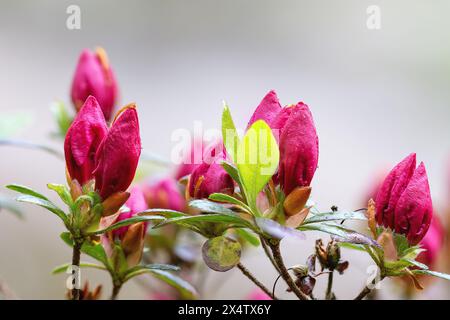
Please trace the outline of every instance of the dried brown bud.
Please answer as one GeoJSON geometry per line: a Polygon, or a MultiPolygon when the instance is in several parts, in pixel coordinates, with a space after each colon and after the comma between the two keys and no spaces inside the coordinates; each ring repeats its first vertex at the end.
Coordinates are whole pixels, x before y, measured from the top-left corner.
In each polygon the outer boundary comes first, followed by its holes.
{"type": "Polygon", "coordinates": [[[366,215],[368,219],[368,226],[372,233],[374,238],[378,237],[377,236],[377,231],[376,227],[377,225],[375,216],[376,214],[375,203],[373,199],[370,199],[368,203],[368,207],[367,210],[366,215]]]}

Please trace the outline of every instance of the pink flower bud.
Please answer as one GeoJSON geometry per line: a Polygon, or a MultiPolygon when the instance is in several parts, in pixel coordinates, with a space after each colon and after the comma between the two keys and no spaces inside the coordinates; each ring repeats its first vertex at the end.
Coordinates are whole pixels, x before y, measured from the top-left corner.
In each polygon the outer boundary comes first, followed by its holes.
{"type": "Polygon", "coordinates": [[[181,164],[179,164],[175,171],[175,180],[179,180],[184,177],[191,174],[202,162],[202,157],[204,149],[204,144],[202,140],[198,139],[193,139],[187,147],[185,148],[181,164]]]}
{"type": "Polygon", "coordinates": [[[427,251],[421,252],[417,258],[418,261],[425,264],[430,267],[434,265],[438,257],[440,252],[443,248],[444,242],[445,232],[443,227],[438,216],[434,215],[429,229],[424,238],[420,242],[420,246],[427,251]]]}
{"type": "Polygon", "coordinates": [[[318,164],[318,155],[319,151],[318,144],[318,139],[312,115],[307,105],[300,102],[295,106],[289,107],[280,113],[279,120],[274,120],[273,125],[276,125],[281,132],[279,141],[280,157],[278,181],[287,196],[291,191],[297,187],[309,186],[311,182],[318,164]]]}
{"type": "Polygon", "coordinates": [[[134,105],[125,108],[115,119],[107,135],[98,148],[95,158],[96,167],[94,173],[96,186],[95,187],[102,199],[106,199],[115,192],[124,191],[129,187],[134,177],[141,151],[141,143],[139,131],[139,125],[137,112],[134,105]]]}
{"type": "Polygon", "coordinates": [[[282,110],[282,107],[277,96],[276,92],[273,90],[266,94],[266,95],[255,110],[247,126],[247,130],[255,122],[258,120],[264,120],[270,127],[273,120],[277,117],[278,113],[282,110]]]}
{"type": "Polygon", "coordinates": [[[176,181],[171,178],[166,178],[143,187],[144,194],[149,208],[156,208],[169,209],[179,211],[183,211],[185,208],[185,200],[183,195],[181,194],[176,181]]]}
{"type": "Polygon", "coordinates": [[[198,166],[192,173],[189,179],[189,182],[187,187],[191,198],[208,198],[211,193],[223,193],[232,194],[234,190],[234,183],[232,179],[220,164],[226,157],[226,152],[222,140],[218,141],[213,141],[205,147],[203,155],[203,163],[198,166]]]}
{"type": "MultiPolygon", "coordinates": [[[[144,194],[139,186],[134,186],[130,192],[130,196],[124,205],[130,210],[120,213],[116,221],[117,222],[130,218],[138,213],[144,211],[148,208],[147,203],[145,200],[144,194]]],[[[129,226],[125,226],[112,231],[114,236],[122,238],[129,228],[129,226]]]]}
{"type": "Polygon", "coordinates": [[[79,110],[88,96],[93,95],[98,101],[105,117],[108,121],[110,119],[118,94],[117,83],[113,72],[109,64],[106,53],[102,48],[98,48],[95,52],[91,52],[89,49],[84,49],[79,58],[72,84],[71,93],[72,101],[78,111],[79,110]]]}
{"type": "Polygon", "coordinates": [[[72,180],[76,180],[82,185],[93,178],[93,171],[95,167],[95,154],[99,145],[107,134],[107,126],[103,114],[97,101],[93,96],[89,96],[67,132],[64,145],[64,149],[67,169],[72,180]]]}
{"type": "Polygon", "coordinates": [[[431,222],[432,216],[432,204],[428,180],[424,164],[422,162],[416,169],[416,156],[413,152],[395,167],[393,168],[384,181],[378,193],[376,201],[376,215],[377,223],[390,228],[397,233],[405,234],[410,244],[414,245],[420,242],[427,232],[431,222]]]}
{"type": "Polygon", "coordinates": [[[210,194],[217,193],[221,193],[232,194],[234,189],[234,183],[232,179],[223,168],[220,164],[214,162],[210,164],[204,163],[202,164],[194,170],[190,177],[188,186],[189,194],[192,198],[208,198],[210,194]]]}

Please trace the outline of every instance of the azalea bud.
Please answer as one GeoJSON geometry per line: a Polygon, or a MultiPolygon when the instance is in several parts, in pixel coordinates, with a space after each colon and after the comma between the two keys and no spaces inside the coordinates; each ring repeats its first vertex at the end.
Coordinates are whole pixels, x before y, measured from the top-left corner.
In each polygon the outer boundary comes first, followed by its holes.
{"type": "Polygon", "coordinates": [[[204,149],[203,150],[204,143],[199,139],[193,139],[190,143],[185,149],[182,158],[182,163],[179,164],[175,171],[175,180],[179,180],[184,177],[191,174],[202,162],[202,158],[204,149]]]}
{"type": "Polygon", "coordinates": [[[220,164],[226,157],[226,153],[222,141],[215,141],[206,146],[203,155],[203,163],[198,166],[191,174],[187,188],[187,191],[190,197],[195,198],[208,198],[211,193],[221,193],[232,194],[234,191],[234,183],[232,179],[220,164]]]}
{"type": "Polygon", "coordinates": [[[264,120],[268,125],[272,127],[271,125],[273,120],[277,117],[278,113],[282,110],[282,107],[277,96],[276,92],[272,90],[268,93],[266,95],[255,110],[247,126],[247,129],[250,128],[252,124],[258,120],[264,120]]]}
{"type": "Polygon", "coordinates": [[[379,225],[383,225],[390,228],[397,233],[404,234],[411,245],[415,245],[420,242],[427,232],[431,222],[432,216],[432,204],[428,180],[424,164],[422,162],[416,169],[416,156],[413,152],[395,167],[393,168],[384,181],[378,193],[376,201],[376,218],[379,225]]]}
{"type": "Polygon", "coordinates": [[[183,211],[185,208],[185,200],[179,189],[175,180],[171,178],[166,178],[144,187],[143,188],[144,195],[149,208],[158,208],[169,209],[179,211],[183,211]]]}
{"type": "MultiPolygon", "coordinates": [[[[125,203],[126,208],[127,206],[128,211],[121,212],[116,221],[117,222],[130,218],[139,213],[148,209],[147,204],[145,200],[144,194],[140,188],[136,186],[131,189],[128,200],[125,203]]],[[[122,238],[125,234],[129,228],[129,226],[124,226],[113,231],[113,235],[116,237],[122,238]]],[[[107,201],[111,198],[110,196],[107,201]]]]}
{"type": "Polygon", "coordinates": [[[95,167],[95,154],[99,145],[106,135],[108,130],[103,114],[97,101],[93,96],[89,96],[68,130],[65,140],[64,148],[67,170],[71,180],[77,180],[80,185],[84,184],[88,181],[93,178],[93,171],[95,167]]]}
{"type": "Polygon", "coordinates": [[[417,262],[418,261],[425,264],[430,267],[434,265],[438,257],[440,252],[443,248],[444,243],[445,231],[442,225],[438,216],[434,215],[429,229],[428,231],[420,243],[421,248],[425,249],[426,251],[421,252],[417,258],[417,262]]]}
{"type": "Polygon", "coordinates": [[[71,95],[72,101],[78,112],[88,96],[91,95],[95,97],[98,101],[106,119],[109,120],[116,102],[118,94],[117,83],[113,72],[110,66],[106,53],[102,48],[98,48],[95,52],[85,49],[80,55],[72,83],[71,95]]]}
{"type": "Polygon", "coordinates": [[[289,115],[284,125],[281,129],[279,144],[280,156],[278,179],[281,186],[286,195],[289,195],[296,187],[309,186],[313,177],[318,164],[318,138],[311,113],[307,105],[300,103],[293,107],[289,107],[290,111],[285,113],[289,115]]]}
{"type": "Polygon", "coordinates": [[[203,163],[192,173],[189,180],[188,189],[190,197],[195,198],[208,198],[210,194],[217,193],[221,193],[232,194],[234,190],[234,183],[232,179],[228,174],[223,168],[222,166],[216,163],[206,164],[208,163],[203,163]]]}
{"type": "Polygon", "coordinates": [[[117,192],[124,191],[129,187],[134,177],[141,151],[141,142],[139,132],[139,125],[137,112],[134,106],[128,106],[117,116],[108,133],[98,148],[95,158],[96,167],[94,172],[95,180],[95,188],[99,193],[103,200],[117,192]]]}

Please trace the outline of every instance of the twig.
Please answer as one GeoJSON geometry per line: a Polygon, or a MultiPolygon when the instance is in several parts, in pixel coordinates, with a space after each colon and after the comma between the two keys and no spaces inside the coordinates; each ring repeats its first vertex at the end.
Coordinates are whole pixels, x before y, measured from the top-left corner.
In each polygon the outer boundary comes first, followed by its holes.
{"type": "MultiPolygon", "coordinates": [[[[72,260],[72,266],[76,266],[78,268],[74,270],[71,271],[79,273],[80,258],[82,242],[74,239],[73,251],[72,260]]],[[[73,279],[72,300],[79,300],[80,298],[80,292],[81,292],[80,288],[76,288],[78,287],[78,280],[75,276],[73,279]]],[[[79,277],[79,274],[77,274],[77,277],[79,277]]]]}
{"type": "Polygon", "coordinates": [[[266,241],[261,235],[260,237],[260,241],[264,250],[265,253],[278,273],[281,273],[278,266],[277,265],[266,243],[266,241]]]}
{"type": "Polygon", "coordinates": [[[118,284],[120,283],[114,283],[113,286],[113,290],[111,295],[110,300],[116,300],[122,286],[122,283],[118,284]]]}
{"type": "Polygon", "coordinates": [[[254,277],[246,267],[241,264],[243,263],[238,263],[237,266],[246,277],[248,278],[256,285],[262,290],[269,296],[274,300],[278,300],[278,298],[272,293],[258,280],[254,277]]]}
{"type": "Polygon", "coordinates": [[[64,159],[64,155],[60,152],[46,145],[20,140],[12,139],[0,139],[0,145],[5,145],[18,147],[32,149],[41,150],[53,155],[54,156],[60,159],[64,159]]]}
{"type": "Polygon", "coordinates": [[[328,275],[328,282],[327,287],[326,294],[325,296],[327,300],[331,300],[332,298],[332,291],[333,281],[334,271],[330,271],[328,275]]]}
{"type": "Polygon", "coordinates": [[[306,294],[302,292],[294,282],[287,269],[283,261],[280,250],[279,243],[279,242],[275,244],[268,243],[272,251],[274,260],[278,267],[279,268],[281,277],[283,278],[289,287],[296,295],[300,300],[310,300],[310,299],[306,294]]]}
{"type": "MultiPolygon", "coordinates": [[[[365,298],[373,289],[370,288],[366,285],[358,295],[352,300],[361,300],[365,298]]],[[[376,279],[375,278],[372,282],[372,284],[374,287],[377,283],[376,279]]],[[[381,277],[379,281],[380,282],[385,278],[383,277],[381,277]]]]}

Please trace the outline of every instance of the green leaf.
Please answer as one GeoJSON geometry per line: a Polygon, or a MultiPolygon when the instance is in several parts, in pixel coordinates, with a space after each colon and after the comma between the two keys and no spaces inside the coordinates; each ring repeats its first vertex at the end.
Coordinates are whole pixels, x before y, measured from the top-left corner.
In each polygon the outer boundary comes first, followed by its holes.
{"type": "Polygon", "coordinates": [[[227,152],[232,160],[236,162],[239,143],[239,137],[234,123],[228,106],[224,103],[224,107],[222,115],[222,137],[227,152]]]}
{"type": "Polygon", "coordinates": [[[147,210],[140,212],[135,215],[140,216],[150,216],[155,215],[162,216],[166,218],[170,218],[183,216],[187,215],[185,213],[173,210],[167,209],[147,209],[147,210]]]}
{"type": "Polygon", "coordinates": [[[57,215],[66,225],[68,221],[68,220],[67,216],[64,211],[59,208],[50,201],[39,197],[28,195],[21,195],[16,198],[17,201],[27,203],[34,204],[42,207],[57,215]]]}
{"type": "Polygon", "coordinates": [[[61,137],[65,137],[66,134],[73,120],[65,106],[63,102],[59,101],[55,101],[51,106],[51,110],[58,125],[59,132],[58,132],[61,137]]]}
{"type": "Polygon", "coordinates": [[[62,201],[70,207],[73,203],[72,197],[67,187],[63,185],[59,184],[52,184],[51,183],[47,184],[47,186],[49,189],[54,191],[58,194],[62,201]]]}
{"type": "Polygon", "coordinates": [[[313,215],[305,220],[303,223],[304,224],[323,222],[341,220],[367,220],[367,219],[364,213],[360,211],[349,212],[343,211],[339,211],[337,212],[329,212],[321,213],[313,215]]]}
{"type": "MultiPolygon", "coordinates": [[[[107,256],[105,251],[103,247],[100,243],[93,243],[86,241],[82,244],[81,251],[82,252],[88,255],[98,261],[102,262],[105,266],[105,267],[109,266],[109,264],[107,256]]],[[[71,234],[68,232],[63,232],[60,236],[63,241],[70,246],[73,247],[73,242],[71,234]]]]}
{"type": "Polygon", "coordinates": [[[231,215],[235,216],[236,214],[235,212],[221,204],[212,201],[201,199],[197,199],[199,200],[194,200],[189,202],[188,206],[199,210],[202,212],[207,213],[214,213],[231,215]]]}
{"type": "Polygon", "coordinates": [[[348,243],[343,242],[339,242],[338,244],[340,247],[349,249],[354,250],[361,251],[365,252],[366,250],[364,246],[363,245],[348,243]]]}
{"type": "Polygon", "coordinates": [[[231,178],[241,186],[242,182],[237,169],[234,165],[225,161],[224,160],[221,164],[221,165],[224,169],[231,177],[231,178]]]}
{"type": "Polygon", "coordinates": [[[419,274],[428,275],[444,279],[450,281],[450,275],[448,274],[443,273],[435,271],[429,270],[413,270],[411,271],[415,274],[419,274]]]}
{"type": "Polygon", "coordinates": [[[184,299],[192,299],[197,298],[198,294],[196,290],[190,283],[183,279],[166,271],[162,270],[150,270],[153,276],[163,281],[178,290],[178,291],[184,299]]]}
{"type": "Polygon", "coordinates": [[[102,234],[106,232],[114,230],[118,228],[122,227],[141,222],[154,221],[161,221],[166,220],[165,218],[161,216],[151,215],[149,216],[134,216],[128,219],[122,220],[116,223],[109,226],[109,227],[90,233],[94,235],[101,234],[102,234]]]}
{"type": "Polygon", "coordinates": [[[236,241],[231,239],[224,236],[220,236],[207,240],[204,244],[202,248],[202,255],[204,260],[208,267],[216,271],[223,272],[227,271],[231,269],[239,263],[241,254],[241,248],[240,243],[236,241]]]}
{"type": "Polygon", "coordinates": [[[176,223],[174,224],[187,225],[196,225],[200,222],[211,222],[231,224],[235,227],[239,227],[250,228],[254,229],[254,227],[251,223],[246,220],[241,218],[236,215],[218,214],[199,214],[201,215],[189,216],[177,217],[165,220],[154,227],[154,229],[159,228],[166,225],[176,223]]]}
{"type": "Polygon", "coordinates": [[[257,247],[260,245],[260,241],[258,237],[256,236],[251,232],[245,229],[243,229],[237,228],[239,229],[235,229],[235,231],[239,237],[243,239],[252,245],[256,247],[257,247]]]}
{"type": "Polygon", "coordinates": [[[125,274],[124,282],[129,280],[132,278],[142,274],[149,273],[153,273],[154,270],[173,271],[179,271],[180,269],[179,267],[171,265],[165,264],[149,264],[145,265],[139,265],[134,267],[127,270],[125,274]]]}
{"type": "Polygon", "coordinates": [[[0,212],[1,210],[1,209],[5,209],[14,214],[21,219],[24,218],[24,214],[15,201],[12,200],[1,194],[0,195],[0,212]]]}
{"type": "Polygon", "coordinates": [[[412,259],[402,258],[401,260],[408,262],[409,264],[417,267],[424,270],[428,270],[430,268],[425,264],[424,264],[412,259]]]}
{"type": "Polygon", "coordinates": [[[250,213],[251,211],[249,207],[244,203],[236,198],[226,194],[220,193],[214,193],[209,196],[209,200],[234,204],[242,208],[250,213]]]}
{"type": "Polygon", "coordinates": [[[276,171],[279,161],[279,149],[276,141],[269,126],[262,120],[258,120],[252,125],[246,133],[242,141],[239,145],[236,162],[243,185],[245,194],[249,205],[256,214],[257,212],[256,199],[258,194],[268,182],[276,171]]]}
{"type": "Polygon", "coordinates": [[[16,111],[12,112],[2,112],[2,116],[0,118],[0,139],[10,137],[18,134],[29,126],[33,122],[33,118],[29,112],[23,111],[16,111]]]}
{"type": "Polygon", "coordinates": [[[303,233],[296,229],[284,226],[277,222],[271,219],[259,217],[255,219],[257,225],[261,231],[268,235],[272,238],[280,240],[286,237],[295,237],[300,240],[304,240],[305,236],[303,233]]]}
{"type": "Polygon", "coordinates": [[[335,236],[338,242],[345,242],[355,244],[360,244],[372,246],[379,248],[382,248],[376,241],[362,234],[347,228],[338,225],[322,223],[316,223],[314,224],[301,225],[297,230],[308,231],[319,231],[327,233],[335,236]]]}
{"type": "MultiPolygon", "coordinates": [[[[92,263],[86,262],[80,262],[80,268],[94,268],[103,270],[107,270],[104,266],[92,263]]],[[[73,264],[69,263],[66,263],[64,264],[56,267],[52,270],[52,274],[58,274],[66,272],[67,268],[73,264]]]]}
{"type": "Polygon", "coordinates": [[[43,199],[44,200],[48,200],[48,198],[41,194],[25,186],[16,184],[10,184],[12,185],[7,185],[6,188],[23,194],[32,196],[43,199]]]}

